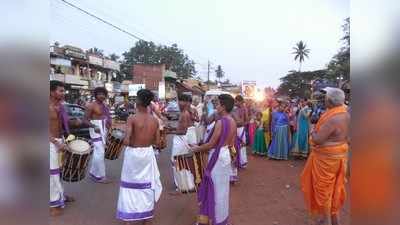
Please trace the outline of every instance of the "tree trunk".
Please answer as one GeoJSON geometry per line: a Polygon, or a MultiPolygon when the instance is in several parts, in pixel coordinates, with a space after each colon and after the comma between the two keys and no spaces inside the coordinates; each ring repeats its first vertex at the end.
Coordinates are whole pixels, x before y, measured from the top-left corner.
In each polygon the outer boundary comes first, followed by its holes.
{"type": "Polygon", "coordinates": [[[300,61],[299,66],[299,72],[301,72],[302,61],[301,63],[300,61]]]}

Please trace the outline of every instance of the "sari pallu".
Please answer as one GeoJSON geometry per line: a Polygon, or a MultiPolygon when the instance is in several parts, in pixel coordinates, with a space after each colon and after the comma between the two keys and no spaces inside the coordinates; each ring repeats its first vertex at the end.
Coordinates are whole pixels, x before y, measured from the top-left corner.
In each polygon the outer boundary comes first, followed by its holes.
{"type": "Polygon", "coordinates": [[[222,126],[222,133],[217,145],[210,155],[209,159],[198,193],[198,200],[200,211],[197,222],[201,225],[213,225],[226,224],[228,219],[229,195],[229,174],[230,156],[228,147],[222,147],[229,132],[229,121],[225,118],[221,118],[222,126]],[[223,171],[213,171],[218,168],[224,168],[223,171]],[[225,179],[220,179],[214,180],[219,175],[225,179]],[[220,185],[217,189],[216,185],[220,185]],[[223,190],[223,193],[220,191],[223,190]]]}

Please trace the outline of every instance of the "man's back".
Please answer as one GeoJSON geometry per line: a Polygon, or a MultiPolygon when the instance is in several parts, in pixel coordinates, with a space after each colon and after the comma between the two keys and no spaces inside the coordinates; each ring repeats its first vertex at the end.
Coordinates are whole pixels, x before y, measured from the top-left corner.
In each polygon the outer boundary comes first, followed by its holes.
{"type": "Polygon", "coordinates": [[[338,142],[340,143],[345,142],[348,140],[348,135],[349,127],[350,117],[348,113],[343,113],[335,116],[328,121],[333,127],[334,128],[332,133],[331,133],[327,139],[326,144],[338,142]]]}
{"type": "Polygon", "coordinates": [[[128,118],[128,121],[127,126],[130,126],[132,130],[131,136],[129,142],[129,146],[134,147],[147,147],[152,145],[155,144],[158,130],[158,122],[156,118],[150,114],[144,113],[138,113],[128,118]]]}

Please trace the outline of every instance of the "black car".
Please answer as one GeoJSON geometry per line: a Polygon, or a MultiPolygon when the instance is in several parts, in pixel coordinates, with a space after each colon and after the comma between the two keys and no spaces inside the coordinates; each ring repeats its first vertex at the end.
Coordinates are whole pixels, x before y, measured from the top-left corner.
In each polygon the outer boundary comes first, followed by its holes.
{"type": "MultiPolygon", "coordinates": [[[[73,119],[77,118],[81,120],[83,120],[85,113],[85,108],[79,105],[73,104],[66,104],[64,105],[67,113],[70,120],[73,119]]],[[[70,133],[77,137],[81,137],[83,138],[90,139],[89,129],[90,128],[86,126],[82,126],[78,128],[70,127],[70,133]]]]}

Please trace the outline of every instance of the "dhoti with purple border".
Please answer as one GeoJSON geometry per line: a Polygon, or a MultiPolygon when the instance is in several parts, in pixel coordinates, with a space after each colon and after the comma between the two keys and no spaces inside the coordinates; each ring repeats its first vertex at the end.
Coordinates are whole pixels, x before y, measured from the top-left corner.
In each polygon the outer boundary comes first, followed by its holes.
{"type": "Polygon", "coordinates": [[[118,200],[116,217],[121,220],[126,221],[134,221],[150,219],[154,216],[154,206],[160,197],[162,191],[162,187],[160,179],[160,175],[153,149],[152,147],[139,147],[141,148],[126,147],[124,154],[124,158],[121,176],[120,190],[118,200]]]}

